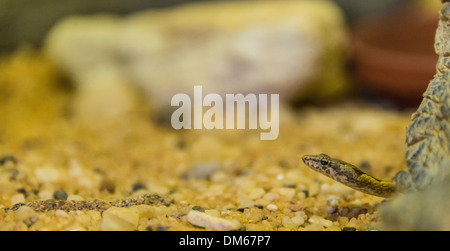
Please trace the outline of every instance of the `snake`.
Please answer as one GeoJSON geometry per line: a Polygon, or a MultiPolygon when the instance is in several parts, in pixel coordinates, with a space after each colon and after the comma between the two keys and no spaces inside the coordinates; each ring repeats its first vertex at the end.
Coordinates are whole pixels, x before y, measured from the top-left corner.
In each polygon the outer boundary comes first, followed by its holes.
{"type": "Polygon", "coordinates": [[[317,155],[304,155],[302,158],[303,162],[312,169],[341,183],[356,190],[375,196],[388,198],[393,196],[397,191],[396,187],[394,182],[381,180],[374,177],[362,171],[362,170],[355,166],[339,159],[333,158],[325,154],[319,154],[317,155]]]}
{"type": "Polygon", "coordinates": [[[435,52],[439,57],[436,67],[436,73],[423,94],[423,99],[416,112],[412,114],[410,124],[406,129],[406,163],[408,170],[399,171],[391,181],[384,181],[367,174],[357,167],[344,161],[329,156],[325,154],[305,155],[301,158],[305,164],[314,170],[358,191],[381,197],[392,197],[396,194],[404,193],[409,194],[425,190],[433,184],[443,184],[441,189],[447,189],[445,178],[450,176],[450,86],[450,0],[441,0],[443,5],[439,13],[439,22],[435,37],[435,52]]]}

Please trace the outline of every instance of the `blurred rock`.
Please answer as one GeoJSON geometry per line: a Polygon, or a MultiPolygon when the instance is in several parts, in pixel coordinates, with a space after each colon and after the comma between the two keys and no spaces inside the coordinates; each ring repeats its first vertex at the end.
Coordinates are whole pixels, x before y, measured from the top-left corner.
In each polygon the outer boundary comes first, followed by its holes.
{"type": "Polygon", "coordinates": [[[383,222],[383,226],[386,230],[403,231],[450,231],[450,213],[449,215],[450,205],[449,195],[450,189],[450,171],[448,171],[439,178],[435,179],[433,183],[426,189],[417,191],[413,193],[400,194],[396,199],[382,205],[380,211],[383,222]]]}
{"type": "Polygon", "coordinates": [[[203,85],[203,93],[279,93],[281,100],[297,100],[302,97],[328,98],[343,91],[346,85],[344,69],[346,38],[346,32],[341,10],[330,1],[241,1],[191,4],[171,9],[151,10],[124,17],[102,14],[91,16],[74,16],[64,19],[52,29],[46,40],[46,53],[75,80],[78,88],[77,108],[79,113],[92,115],[96,119],[98,115],[116,116],[135,108],[133,97],[137,89],[144,93],[148,100],[158,108],[170,106],[171,97],[177,93],[193,94],[193,85],[203,85]]]}

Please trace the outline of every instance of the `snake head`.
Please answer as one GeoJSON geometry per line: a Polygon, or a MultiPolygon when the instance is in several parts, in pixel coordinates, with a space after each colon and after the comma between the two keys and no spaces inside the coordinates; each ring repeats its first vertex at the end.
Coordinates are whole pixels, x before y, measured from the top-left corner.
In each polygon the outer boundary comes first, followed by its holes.
{"type": "MultiPolygon", "coordinates": [[[[319,154],[317,155],[305,155],[301,158],[305,164],[314,170],[325,175],[341,182],[349,173],[349,165],[346,163],[337,159],[335,159],[325,154],[319,154]]],[[[355,172],[351,172],[351,176],[353,176],[355,172]]]]}
{"type": "Polygon", "coordinates": [[[317,171],[321,172],[334,167],[338,167],[337,163],[335,163],[335,160],[329,156],[325,154],[320,154],[316,155],[304,155],[302,158],[303,162],[310,167],[317,171]]]}

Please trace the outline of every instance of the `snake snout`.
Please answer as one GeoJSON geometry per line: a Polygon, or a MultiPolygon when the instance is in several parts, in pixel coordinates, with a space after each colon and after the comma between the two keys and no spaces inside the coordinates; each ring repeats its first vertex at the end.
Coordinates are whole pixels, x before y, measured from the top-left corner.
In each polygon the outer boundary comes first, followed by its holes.
{"type": "Polygon", "coordinates": [[[306,156],[304,156],[303,155],[302,160],[306,165],[308,159],[310,159],[306,156]]]}

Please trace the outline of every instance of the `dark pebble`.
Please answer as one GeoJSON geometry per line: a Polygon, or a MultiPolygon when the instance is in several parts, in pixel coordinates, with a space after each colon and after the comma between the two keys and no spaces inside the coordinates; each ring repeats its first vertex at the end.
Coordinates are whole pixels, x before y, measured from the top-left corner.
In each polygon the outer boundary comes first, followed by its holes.
{"type": "Polygon", "coordinates": [[[14,156],[10,155],[5,155],[0,158],[0,166],[4,165],[8,162],[12,162],[13,164],[17,164],[18,161],[17,160],[14,156]]]}
{"type": "Polygon", "coordinates": [[[246,227],[244,226],[241,227],[235,231],[246,231],[246,227]]]}
{"type": "Polygon", "coordinates": [[[148,226],[144,229],[147,231],[153,231],[153,228],[150,226],[148,226]]]}
{"type": "Polygon", "coordinates": [[[348,207],[341,207],[338,213],[339,213],[340,216],[346,216],[348,217],[350,211],[348,207]]]}
{"type": "Polygon", "coordinates": [[[169,227],[165,226],[158,226],[157,228],[156,226],[156,231],[168,231],[169,227]]]}
{"type": "Polygon", "coordinates": [[[23,194],[26,199],[28,196],[28,194],[24,188],[19,188],[18,187],[17,192],[23,194]]]}
{"type": "Polygon", "coordinates": [[[254,205],[255,207],[259,209],[263,209],[263,206],[261,205],[254,205]]]}
{"type": "Polygon", "coordinates": [[[135,191],[137,191],[145,188],[145,186],[143,184],[139,183],[134,183],[132,186],[132,190],[135,191]]]}
{"type": "Polygon", "coordinates": [[[248,208],[249,207],[244,207],[242,208],[238,208],[237,211],[242,212],[244,212],[246,208],[247,210],[248,208]]]}
{"type": "Polygon", "coordinates": [[[352,227],[345,227],[341,230],[344,231],[356,231],[356,228],[352,227]]]}
{"type": "Polygon", "coordinates": [[[178,219],[180,219],[184,216],[186,215],[184,214],[173,214],[170,216],[178,219]]]}
{"type": "Polygon", "coordinates": [[[107,180],[103,180],[101,183],[100,187],[100,191],[106,191],[111,194],[115,192],[115,184],[111,181],[107,180]]]}
{"type": "Polygon", "coordinates": [[[358,212],[358,216],[360,214],[364,214],[368,213],[368,209],[364,208],[362,210],[361,208],[358,212]]]}
{"type": "Polygon", "coordinates": [[[201,212],[205,212],[205,209],[200,206],[196,206],[192,207],[192,210],[200,211],[201,212]]]}
{"type": "Polygon", "coordinates": [[[288,188],[296,188],[297,185],[294,183],[285,183],[284,182],[283,187],[288,188]]]}
{"type": "Polygon", "coordinates": [[[261,219],[261,221],[266,220],[268,220],[268,217],[267,216],[263,216],[261,219]]]}
{"type": "Polygon", "coordinates": [[[38,221],[38,218],[35,216],[31,216],[33,217],[30,217],[26,219],[23,221],[27,226],[29,228],[33,225],[38,221]]]}
{"type": "Polygon", "coordinates": [[[309,197],[309,191],[305,189],[306,190],[301,191],[305,194],[306,199],[307,198],[309,197]]]}
{"type": "Polygon", "coordinates": [[[54,199],[57,200],[67,200],[68,195],[67,194],[64,190],[55,190],[55,191],[53,195],[54,199]]]}

